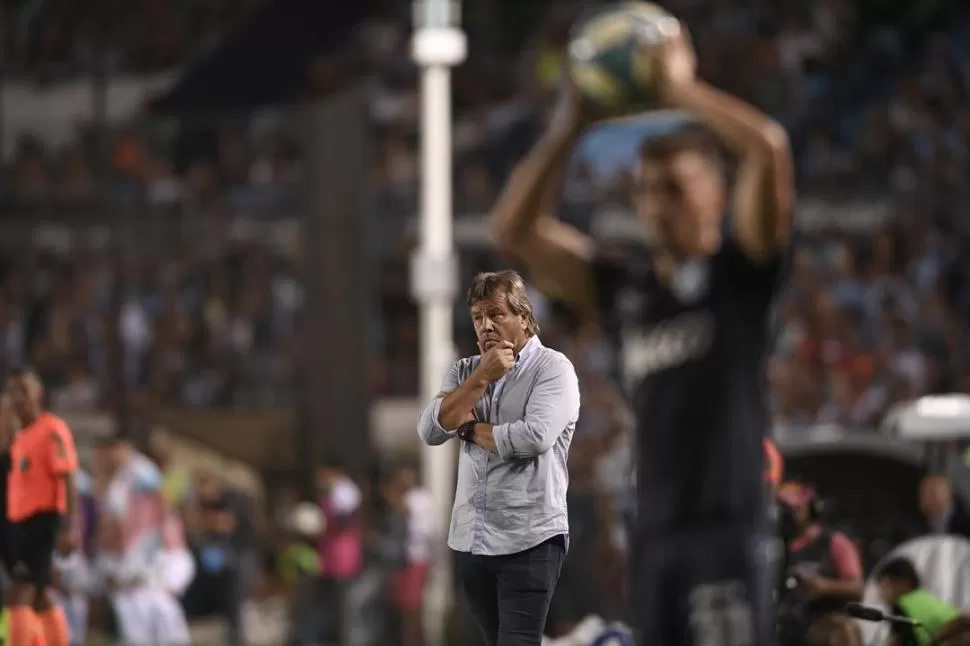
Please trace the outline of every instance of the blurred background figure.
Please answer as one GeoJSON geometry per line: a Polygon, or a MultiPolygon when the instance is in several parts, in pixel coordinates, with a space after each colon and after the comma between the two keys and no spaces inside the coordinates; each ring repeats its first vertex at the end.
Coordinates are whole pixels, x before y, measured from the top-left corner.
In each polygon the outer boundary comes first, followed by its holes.
{"type": "Polygon", "coordinates": [[[777,496],[781,506],[779,523],[780,533],[784,540],[786,553],[783,559],[786,579],[779,610],[783,639],[796,640],[799,635],[804,635],[805,642],[813,646],[829,644],[832,639],[841,639],[840,643],[854,643],[858,640],[852,636],[857,629],[843,610],[847,603],[861,601],[863,596],[864,576],[861,558],[856,547],[849,538],[840,532],[828,530],[823,524],[822,503],[811,488],[797,482],[785,482],[778,487],[777,496]]]}
{"type": "Polygon", "coordinates": [[[198,575],[186,594],[185,602],[190,614],[215,614],[224,618],[226,625],[226,642],[232,646],[245,643],[243,616],[244,607],[256,575],[259,561],[256,551],[256,536],[249,502],[243,493],[226,484],[218,475],[205,471],[196,474],[192,510],[189,514],[189,542],[197,556],[200,567],[198,575]]]}
{"type": "Polygon", "coordinates": [[[348,603],[348,588],[363,566],[362,522],[363,518],[361,512],[362,496],[360,488],[341,468],[336,462],[318,466],[316,470],[316,481],[319,497],[319,503],[325,517],[325,529],[318,543],[323,591],[325,602],[322,607],[326,625],[326,639],[339,642],[345,641],[342,637],[353,609],[348,603]]]}
{"type": "Polygon", "coordinates": [[[382,474],[376,522],[378,529],[372,539],[387,577],[386,602],[390,611],[386,617],[385,633],[388,643],[400,646],[411,646],[425,643],[422,610],[428,571],[433,550],[431,541],[435,539],[432,533],[431,519],[432,509],[428,492],[416,485],[416,474],[410,467],[397,466],[382,474]]]}
{"type": "Polygon", "coordinates": [[[322,595],[320,560],[316,546],[326,527],[325,517],[319,506],[311,501],[296,504],[290,512],[286,522],[284,538],[279,559],[279,576],[289,589],[290,643],[300,646],[306,646],[319,643],[323,640],[326,622],[321,620],[320,606],[326,601],[322,595]]]}
{"type": "Polygon", "coordinates": [[[945,474],[930,473],[920,481],[919,498],[920,510],[925,520],[925,530],[929,533],[949,534],[970,538],[970,518],[963,503],[954,498],[951,484],[945,474]]]}

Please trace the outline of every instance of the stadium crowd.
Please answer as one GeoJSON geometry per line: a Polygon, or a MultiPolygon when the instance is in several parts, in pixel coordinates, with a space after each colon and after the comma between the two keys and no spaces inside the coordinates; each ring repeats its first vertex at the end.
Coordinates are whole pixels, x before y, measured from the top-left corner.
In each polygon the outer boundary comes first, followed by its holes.
{"type": "MultiPolygon", "coordinates": [[[[970,391],[970,226],[962,211],[970,153],[970,104],[967,100],[969,14],[963,5],[892,17],[850,0],[788,3],[672,0],[665,5],[687,20],[698,46],[702,76],[757,103],[786,124],[796,150],[805,226],[799,231],[789,286],[777,305],[777,348],[769,369],[778,431],[803,435],[824,424],[869,434],[891,405],[927,392],[970,391]]],[[[247,120],[228,117],[188,147],[148,116],[120,131],[80,130],[75,143],[56,150],[26,133],[0,176],[4,220],[35,212],[76,228],[73,237],[38,229],[32,246],[4,254],[0,290],[0,369],[30,362],[48,383],[52,409],[116,408],[122,392],[138,407],[283,407],[294,402],[294,376],[299,366],[300,242],[291,225],[303,191],[298,137],[284,110],[247,120]],[[126,251],[104,255],[104,239],[76,235],[89,222],[103,223],[106,209],[126,251]],[[112,343],[124,347],[123,390],[109,378],[112,343]]],[[[326,550],[307,552],[283,513],[273,518],[219,489],[211,475],[193,480],[183,472],[174,502],[212,498],[208,517],[184,506],[187,532],[206,586],[208,545],[219,544],[241,557],[231,569],[243,591],[270,559],[283,565],[278,576],[300,600],[320,594],[336,608],[344,580],[359,580],[374,562],[387,572],[387,603],[399,611],[394,637],[404,645],[422,643],[414,626],[415,592],[429,554],[419,525],[421,494],[406,470],[391,470],[377,487],[322,468],[321,489],[331,528],[363,515],[348,528],[357,553],[325,591],[305,591],[299,574],[334,567],[326,550]]],[[[539,130],[562,67],[561,53],[575,10],[569,5],[480,1],[466,11],[472,57],[455,74],[456,215],[473,216],[487,212],[505,176],[539,130]],[[498,24],[533,25],[516,37],[498,24]]],[[[373,334],[378,358],[371,374],[377,396],[414,396],[418,382],[417,314],[408,290],[407,271],[417,199],[417,74],[407,57],[408,29],[396,9],[358,28],[347,50],[318,60],[308,71],[308,84],[363,73],[372,92],[371,112],[379,145],[372,172],[381,227],[380,324],[373,334]]],[[[544,342],[567,352],[580,372],[584,406],[571,457],[570,509],[573,540],[552,624],[560,632],[589,613],[620,618],[624,541],[622,512],[628,485],[631,425],[613,377],[617,359],[595,321],[585,321],[533,294],[544,342]]],[[[247,3],[130,2],[111,47],[118,71],[148,71],[178,63],[244,10],[247,3]]],[[[93,31],[74,28],[78,2],[38,2],[37,14],[24,14],[7,53],[22,70],[84,71],[93,31]]],[[[620,211],[629,192],[628,157],[605,136],[603,144],[584,147],[568,173],[561,215],[592,230],[608,211],[620,211]]],[[[503,263],[483,244],[462,248],[460,282],[503,263]]],[[[455,325],[459,354],[473,354],[473,334],[458,300],[455,325]]],[[[224,607],[241,608],[241,591],[224,607]]],[[[289,507],[296,494],[280,492],[289,507]]]]}

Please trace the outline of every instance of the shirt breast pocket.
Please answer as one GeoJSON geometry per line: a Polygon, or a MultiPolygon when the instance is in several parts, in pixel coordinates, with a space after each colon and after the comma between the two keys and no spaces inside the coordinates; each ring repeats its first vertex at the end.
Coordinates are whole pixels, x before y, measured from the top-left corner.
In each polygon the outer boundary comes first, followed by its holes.
{"type": "Polygon", "coordinates": [[[528,403],[532,388],[532,381],[531,376],[508,383],[502,392],[498,402],[496,420],[488,420],[493,424],[502,424],[521,420],[525,418],[528,403]]]}

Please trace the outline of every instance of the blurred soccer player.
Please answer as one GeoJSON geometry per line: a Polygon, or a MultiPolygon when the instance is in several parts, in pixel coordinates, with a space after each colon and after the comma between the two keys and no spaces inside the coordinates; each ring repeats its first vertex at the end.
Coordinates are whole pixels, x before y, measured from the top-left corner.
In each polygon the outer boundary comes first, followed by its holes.
{"type": "Polygon", "coordinates": [[[511,177],[492,214],[496,240],[530,267],[537,285],[548,294],[601,317],[620,348],[624,379],[637,420],[638,470],[636,524],[631,539],[633,613],[641,644],[725,646],[759,645],[773,643],[770,569],[767,564],[763,440],[768,425],[764,360],[769,349],[768,314],[786,258],[794,196],[791,152],[784,129],[753,107],[695,78],[696,56],[685,33],[655,48],[661,95],[667,107],[687,112],[696,125],[643,141],[636,170],[634,207],[649,237],[650,254],[605,252],[579,231],[553,218],[564,168],[589,118],[568,83],[547,132],[511,177]],[[741,162],[730,207],[725,168],[717,150],[719,141],[732,148],[741,162]],[[730,209],[731,234],[723,236],[725,216],[730,209]]]}
{"type": "Polygon", "coordinates": [[[77,458],[73,437],[65,422],[42,408],[43,390],[40,380],[32,371],[18,371],[9,378],[7,387],[15,412],[24,426],[11,443],[11,469],[8,480],[7,515],[12,524],[11,560],[11,586],[6,599],[9,615],[9,646],[30,646],[43,642],[50,646],[69,646],[68,626],[63,611],[57,606],[52,586],[53,553],[56,547],[69,552],[76,546],[77,540],[73,525],[77,506],[77,493],[74,480],[77,458]]]}

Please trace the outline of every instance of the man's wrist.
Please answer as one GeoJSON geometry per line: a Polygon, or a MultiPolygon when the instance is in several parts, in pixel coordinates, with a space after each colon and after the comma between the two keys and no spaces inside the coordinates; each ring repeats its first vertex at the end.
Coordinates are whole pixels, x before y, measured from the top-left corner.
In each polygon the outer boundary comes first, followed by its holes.
{"type": "Polygon", "coordinates": [[[478,423],[474,420],[470,420],[462,423],[456,430],[457,436],[462,440],[472,442],[474,441],[475,425],[478,423]]]}
{"type": "Polygon", "coordinates": [[[693,99],[696,98],[698,84],[696,80],[689,82],[681,81],[668,84],[664,89],[663,94],[663,100],[667,107],[685,109],[689,111],[692,107],[693,99]]]}
{"type": "Polygon", "coordinates": [[[571,147],[580,137],[585,129],[586,124],[578,118],[571,118],[568,123],[560,123],[554,122],[549,124],[540,140],[539,145],[554,153],[566,147],[571,147]]]}

